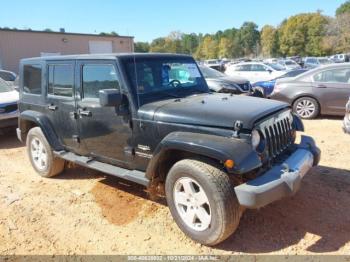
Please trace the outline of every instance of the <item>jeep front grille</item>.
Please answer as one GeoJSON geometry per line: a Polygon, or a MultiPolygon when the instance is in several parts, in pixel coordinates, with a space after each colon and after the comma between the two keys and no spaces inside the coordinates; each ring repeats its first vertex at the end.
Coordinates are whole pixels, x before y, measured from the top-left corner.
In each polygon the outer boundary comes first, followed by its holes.
{"type": "Polygon", "coordinates": [[[264,127],[263,127],[262,131],[266,141],[266,145],[268,149],[269,157],[275,158],[279,155],[291,145],[294,141],[292,124],[289,117],[284,117],[264,127]]]}

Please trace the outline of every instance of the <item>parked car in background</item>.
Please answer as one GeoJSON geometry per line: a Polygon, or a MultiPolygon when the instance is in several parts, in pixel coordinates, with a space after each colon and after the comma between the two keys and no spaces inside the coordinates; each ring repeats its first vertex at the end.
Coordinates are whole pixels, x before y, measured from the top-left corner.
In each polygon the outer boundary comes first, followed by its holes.
{"type": "Polygon", "coordinates": [[[349,56],[346,54],[336,54],[338,55],[334,55],[330,57],[330,60],[335,63],[342,63],[349,62],[349,56]]]}
{"type": "Polygon", "coordinates": [[[349,100],[347,104],[345,109],[346,111],[346,112],[343,123],[343,128],[344,132],[350,134],[350,97],[349,100]]]}
{"type": "Polygon", "coordinates": [[[302,67],[304,67],[304,62],[302,58],[303,57],[297,56],[290,56],[292,57],[287,57],[287,59],[290,59],[294,61],[302,67]]]}
{"type": "Polygon", "coordinates": [[[269,81],[261,81],[253,84],[252,86],[253,90],[258,90],[262,93],[264,97],[269,97],[273,91],[275,84],[278,79],[295,77],[299,75],[308,71],[307,69],[296,69],[298,70],[293,70],[288,72],[281,76],[269,81]]]}
{"type": "Polygon", "coordinates": [[[222,60],[216,59],[209,59],[211,60],[206,60],[204,61],[204,65],[205,65],[211,68],[221,72],[224,71],[224,67],[222,62],[220,61],[222,60]]]}
{"type": "Polygon", "coordinates": [[[311,119],[315,118],[319,115],[340,115],[344,116],[345,110],[345,106],[350,95],[350,64],[332,64],[334,65],[322,66],[307,72],[294,78],[278,79],[270,98],[286,102],[292,105],[295,113],[302,118],[307,119],[311,119]]]}
{"type": "Polygon", "coordinates": [[[324,57],[306,57],[304,60],[304,67],[310,69],[318,67],[318,66],[331,64],[333,62],[329,59],[324,57]]]}
{"type": "Polygon", "coordinates": [[[251,83],[255,83],[261,81],[269,81],[278,77],[286,73],[286,71],[284,67],[276,63],[249,62],[247,63],[242,63],[234,65],[229,66],[225,72],[227,75],[235,77],[242,77],[248,79],[251,83]]]}
{"type": "Polygon", "coordinates": [[[222,93],[228,93],[237,94],[248,93],[251,89],[251,85],[249,81],[248,80],[241,77],[231,77],[224,74],[216,70],[210,68],[206,66],[199,66],[200,69],[207,83],[210,90],[215,92],[222,93]]]}
{"type": "Polygon", "coordinates": [[[299,69],[302,67],[299,64],[294,61],[290,59],[286,59],[282,60],[279,60],[278,63],[279,64],[283,66],[287,70],[292,70],[299,69]]]}
{"type": "Polygon", "coordinates": [[[18,111],[18,107],[19,93],[10,85],[5,81],[1,79],[0,80],[0,128],[15,126],[17,125],[18,111]]]}
{"type": "Polygon", "coordinates": [[[0,78],[9,83],[10,84],[12,84],[16,79],[17,75],[13,72],[5,70],[0,70],[0,78]]]}

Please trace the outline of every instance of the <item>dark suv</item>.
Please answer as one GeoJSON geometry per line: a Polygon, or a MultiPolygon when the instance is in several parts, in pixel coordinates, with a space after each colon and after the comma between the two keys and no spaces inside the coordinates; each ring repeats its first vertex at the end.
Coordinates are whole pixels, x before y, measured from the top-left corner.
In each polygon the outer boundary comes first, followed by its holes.
{"type": "Polygon", "coordinates": [[[146,186],[152,194],[165,195],[170,210],[178,226],[191,238],[206,245],[216,245],[235,232],[244,208],[260,208],[283,197],[292,195],[298,190],[304,175],[319,162],[320,153],[312,138],[303,136],[300,144],[295,144],[296,131],[303,131],[303,125],[299,118],[292,114],[290,107],[283,102],[223,94],[214,94],[209,91],[207,84],[194,59],[190,56],[167,54],[110,54],[35,58],[22,60],[20,66],[20,111],[18,136],[21,141],[26,141],[28,156],[35,170],[43,177],[51,177],[63,172],[65,160],[146,186]]]}

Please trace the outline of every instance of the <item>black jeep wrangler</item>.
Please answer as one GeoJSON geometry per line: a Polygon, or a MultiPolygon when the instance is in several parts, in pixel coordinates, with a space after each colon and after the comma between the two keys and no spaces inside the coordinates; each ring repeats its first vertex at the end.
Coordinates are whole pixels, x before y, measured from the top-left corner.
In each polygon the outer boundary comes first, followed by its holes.
{"type": "Polygon", "coordinates": [[[204,78],[193,58],[185,55],[161,54],[113,54],[109,55],[90,55],[35,58],[22,60],[20,66],[20,113],[17,134],[21,141],[26,142],[28,155],[35,170],[43,177],[52,177],[62,172],[68,161],[147,186],[152,194],[164,194],[171,212],[178,226],[192,239],[206,245],[215,245],[226,239],[237,229],[240,218],[245,208],[260,208],[272,202],[293,194],[299,189],[303,176],[320,161],[320,153],[312,138],[303,136],[299,145],[295,143],[296,131],[303,131],[303,125],[299,118],[293,114],[287,104],[275,101],[224,94],[214,94],[210,92],[204,78]]]}

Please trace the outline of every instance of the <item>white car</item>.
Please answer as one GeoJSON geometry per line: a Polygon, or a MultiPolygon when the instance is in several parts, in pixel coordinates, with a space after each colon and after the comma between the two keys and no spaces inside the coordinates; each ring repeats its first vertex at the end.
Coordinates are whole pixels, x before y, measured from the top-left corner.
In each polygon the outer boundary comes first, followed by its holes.
{"type": "Polygon", "coordinates": [[[301,69],[301,66],[294,61],[290,59],[286,59],[284,60],[279,60],[278,63],[279,64],[286,68],[286,70],[292,70],[301,69]]]}
{"type": "Polygon", "coordinates": [[[15,90],[14,87],[8,84],[4,80],[0,79],[0,128],[15,126],[17,125],[18,111],[18,105],[19,95],[18,91],[15,90]]]}
{"type": "Polygon", "coordinates": [[[278,77],[286,73],[286,69],[282,66],[276,63],[249,62],[229,66],[225,72],[227,75],[235,77],[242,77],[247,79],[253,84],[260,81],[269,81],[278,77]]]}

